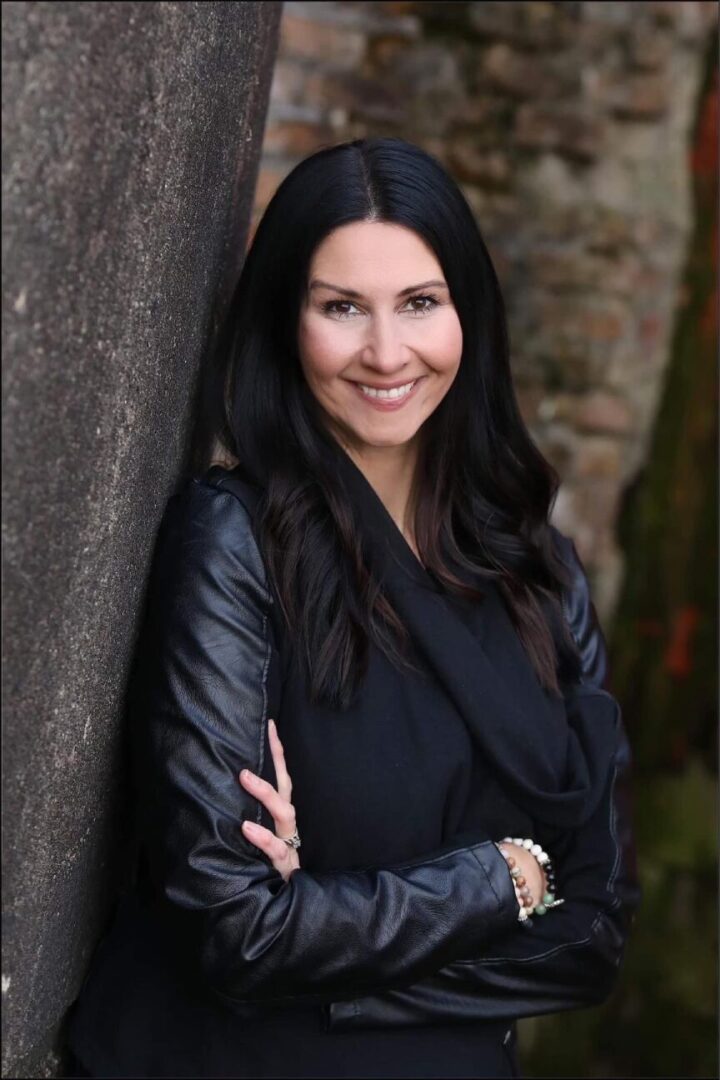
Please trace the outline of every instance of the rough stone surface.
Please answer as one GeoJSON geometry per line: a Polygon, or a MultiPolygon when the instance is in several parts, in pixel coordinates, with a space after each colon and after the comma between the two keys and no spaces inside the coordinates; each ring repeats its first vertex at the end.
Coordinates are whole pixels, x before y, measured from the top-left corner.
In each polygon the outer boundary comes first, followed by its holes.
{"type": "Polygon", "coordinates": [[[244,255],[282,5],[278,3],[50,3],[3,3],[3,391],[4,705],[3,1076],[55,1075],[60,1064],[62,1017],[79,990],[91,952],[104,925],[114,886],[113,852],[122,820],[122,702],[153,538],[185,453],[195,378],[206,341],[214,298],[226,294],[244,255]]]}
{"type": "Polygon", "coordinates": [[[257,220],[285,173],[320,144],[371,135],[400,135],[432,152],[458,181],[476,215],[497,270],[507,303],[513,367],[524,415],[540,448],[560,468],[562,483],[554,514],[554,523],[572,534],[596,582],[595,594],[602,617],[608,619],[614,607],[620,555],[614,538],[620,495],[645,465],[668,359],[684,261],[693,221],[688,146],[708,44],[717,37],[718,4],[712,0],[547,3],[542,0],[479,0],[467,3],[421,0],[310,2],[285,2],[253,221],[257,220]],[[611,445],[600,476],[586,465],[596,457],[593,439],[602,429],[611,445]]]}

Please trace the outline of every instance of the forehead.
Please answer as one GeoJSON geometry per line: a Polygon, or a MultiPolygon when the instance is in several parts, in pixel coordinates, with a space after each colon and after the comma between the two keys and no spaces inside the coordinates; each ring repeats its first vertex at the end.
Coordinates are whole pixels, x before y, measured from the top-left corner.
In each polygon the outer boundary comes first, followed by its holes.
{"type": "Polygon", "coordinates": [[[314,253],[309,270],[308,289],[320,291],[329,288],[349,296],[370,297],[389,294],[394,296],[409,292],[422,283],[425,287],[432,280],[436,288],[444,286],[444,276],[436,255],[417,234],[403,226],[376,222],[356,222],[336,229],[323,240],[314,253]]]}
{"type": "Polygon", "coordinates": [[[417,233],[403,226],[379,222],[354,222],[335,229],[322,240],[314,252],[310,266],[311,276],[324,276],[329,269],[341,269],[346,271],[370,269],[380,271],[387,266],[390,270],[405,269],[409,262],[442,277],[439,264],[434,252],[417,233]]]}

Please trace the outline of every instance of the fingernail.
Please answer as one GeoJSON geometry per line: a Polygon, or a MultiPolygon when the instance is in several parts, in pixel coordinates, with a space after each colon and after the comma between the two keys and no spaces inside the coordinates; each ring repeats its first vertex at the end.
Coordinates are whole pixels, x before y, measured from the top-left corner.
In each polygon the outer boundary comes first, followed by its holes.
{"type": "Polygon", "coordinates": [[[269,724],[273,726],[272,727],[275,731],[276,727],[275,722],[273,719],[269,719],[269,724]]]}
{"type": "Polygon", "coordinates": [[[249,769],[245,768],[240,773],[241,778],[250,780],[254,779],[254,775],[249,769]]]}
{"type": "Polygon", "coordinates": [[[252,833],[258,833],[258,827],[256,824],[246,820],[243,823],[243,827],[248,831],[252,833]]]}

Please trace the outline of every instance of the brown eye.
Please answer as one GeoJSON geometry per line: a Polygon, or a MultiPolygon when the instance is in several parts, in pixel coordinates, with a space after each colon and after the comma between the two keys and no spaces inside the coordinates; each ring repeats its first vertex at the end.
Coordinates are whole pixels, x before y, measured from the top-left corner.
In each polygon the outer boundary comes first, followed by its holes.
{"type": "Polygon", "coordinates": [[[323,313],[334,314],[341,318],[345,318],[349,317],[351,313],[336,311],[332,310],[339,305],[354,306],[350,301],[335,300],[326,302],[322,306],[323,313]]]}
{"type": "Polygon", "coordinates": [[[438,306],[439,302],[438,297],[428,294],[419,294],[410,298],[409,303],[412,303],[416,301],[429,301],[428,305],[424,307],[415,309],[415,312],[419,314],[424,314],[428,313],[438,306]]]}

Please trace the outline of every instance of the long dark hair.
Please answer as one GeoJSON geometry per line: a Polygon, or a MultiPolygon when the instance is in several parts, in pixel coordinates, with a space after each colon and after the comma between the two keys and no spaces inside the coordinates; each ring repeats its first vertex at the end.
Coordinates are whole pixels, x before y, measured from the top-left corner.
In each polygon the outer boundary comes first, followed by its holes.
{"type": "Polygon", "coordinates": [[[396,223],[415,231],[434,252],[442,268],[463,330],[463,352],[454,384],[423,426],[421,451],[413,488],[416,506],[415,539],[422,562],[439,583],[456,595],[480,600],[483,594],[454,575],[445,552],[462,568],[479,577],[495,578],[541,685],[557,695],[559,659],[578,657],[561,616],[560,589],[570,583],[562,562],[556,557],[548,520],[560,479],[532,441],[519,411],[511,377],[505,307],[494,269],[474,216],[458,186],[433,156],[401,138],[380,137],[356,140],[322,148],[298,164],[280,184],[260,220],[205,372],[193,467],[206,468],[218,450],[238,464],[247,478],[263,489],[258,516],[260,546],[288,627],[306,664],[311,699],[346,709],[365,675],[370,638],[398,665],[407,665],[405,629],[364,560],[354,509],[332,469],[333,438],[324,426],[298,360],[297,329],[313,250],[333,229],[355,221],[396,223]]]}

